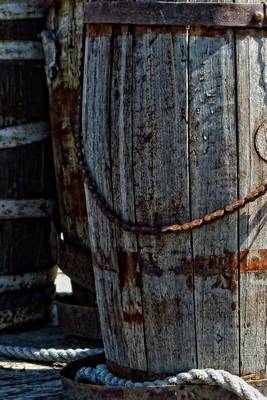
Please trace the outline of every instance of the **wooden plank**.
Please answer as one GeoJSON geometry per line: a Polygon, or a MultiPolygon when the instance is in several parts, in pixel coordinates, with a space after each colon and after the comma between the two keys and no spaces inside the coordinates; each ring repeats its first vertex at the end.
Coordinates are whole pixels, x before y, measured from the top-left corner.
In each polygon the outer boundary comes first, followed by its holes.
{"type": "Polygon", "coordinates": [[[88,236],[88,223],[84,185],[75,149],[75,134],[80,134],[81,127],[80,112],[82,89],[82,65],[84,54],[84,34],[83,11],[85,0],[67,1],[47,2],[47,25],[50,31],[54,31],[61,51],[57,54],[60,67],[56,74],[55,79],[48,81],[50,96],[50,109],[55,165],[55,173],[57,182],[58,202],[60,213],[60,223],[66,242],[59,241],[58,263],[64,272],[70,277],[72,281],[78,283],[91,292],[92,304],[93,307],[96,301],[93,269],[88,236]],[[80,251],[75,245],[79,246],[87,250],[80,251]]]}
{"type": "MultiPolygon", "coordinates": [[[[134,57],[133,120],[133,162],[134,172],[136,220],[140,224],[154,225],[177,221],[185,221],[190,219],[188,162],[188,151],[186,115],[187,103],[187,54],[186,33],[184,29],[136,28],[134,57]]],[[[196,366],[195,335],[191,253],[190,234],[184,233],[178,237],[174,235],[160,237],[138,236],[138,253],[142,279],[142,301],[146,341],[146,356],[149,371],[158,372],[170,372],[186,370],[196,366]]]]}
{"type": "Polygon", "coordinates": [[[97,23],[98,24],[130,24],[135,25],[178,26],[201,26],[221,28],[228,27],[254,27],[259,28],[266,27],[267,23],[264,19],[265,11],[263,5],[255,4],[211,4],[187,3],[165,2],[143,2],[145,3],[136,2],[118,1],[120,2],[101,3],[97,2],[88,3],[85,7],[85,22],[91,24],[97,23]]]}
{"type": "MultiPolygon", "coordinates": [[[[4,399],[29,400],[39,399],[60,400],[64,398],[62,385],[60,379],[60,370],[63,365],[57,364],[52,365],[44,363],[27,362],[16,360],[8,360],[2,357],[0,358],[0,397],[4,399]]],[[[58,327],[45,326],[45,328],[25,331],[18,331],[15,333],[6,333],[0,335],[0,341],[2,345],[21,346],[31,346],[39,348],[75,348],[74,342],[70,338],[63,335],[58,327]]]]}
{"type": "MultiPolygon", "coordinates": [[[[247,374],[251,372],[266,372],[266,354],[267,336],[266,327],[267,319],[266,314],[267,300],[266,296],[267,288],[267,259],[266,242],[267,232],[266,215],[267,205],[265,196],[250,204],[245,209],[240,210],[239,227],[240,258],[240,374],[247,374]]],[[[265,83],[266,79],[265,62],[267,55],[267,35],[265,30],[258,31],[254,30],[239,30],[236,34],[237,64],[237,98],[239,165],[239,197],[243,195],[262,182],[267,180],[267,173],[266,162],[257,153],[254,146],[254,137],[258,126],[263,122],[267,115],[266,100],[267,96],[265,83]]],[[[266,152],[266,140],[262,145],[262,150],[266,152]]]]}
{"type": "MultiPolygon", "coordinates": [[[[115,211],[126,220],[135,221],[134,187],[133,176],[133,139],[132,110],[133,72],[133,59],[134,37],[132,32],[126,26],[120,29],[115,30],[113,41],[112,70],[110,114],[111,134],[112,183],[112,188],[115,211]]],[[[138,248],[136,236],[117,229],[115,244],[117,248],[120,273],[120,284],[123,318],[122,322],[124,334],[128,344],[127,353],[130,368],[146,371],[147,369],[144,326],[142,304],[141,281],[140,266],[138,262],[138,248]]]]}
{"type": "Polygon", "coordinates": [[[57,368],[52,366],[23,362],[0,362],[0,395],[2,399],[27,400],[45,399],[54,400],[64,400],[63,387],[60,378],[60,370],[57,368]]]}
{"type": "MultiPolygon", "coordinates": [[[[86,161],[98,186],[98,189],[113,207],[112,184],[112,168],[110,152],[110,132],[109,123],[110,113],[109,109],[110,103],[110,92],[112,53],[112,31],[110,27],[101,26],[98,30],[88,30],[86,39],[83,100],[83,132],[85,144],[85,153],[86,161]]],[[[125,342],[122,320],[123,315],[120,288],[118,254],[116,248],[116,239],[114,229],[96,205],[91,193],[86,191],[90,238],[90,246],[92,251],[96,285],[97,298],[100,316],[102,334],[107,358],[114,362],[128,367],[127,346],[125,342]]]]}
{"type": "MultiPolygon", "coordinates": [[[[215,209],[221,208],[237,198],[237,156],[235,102],[235,57],[234,36],[231,30],[218,31],[196,28],[191,28],[189,39],[189,119],[190,175],[192,218],[197,218],[215,209]]],[[[238,306],[238,266],[237,259],[238,247],[237,224],[237,214],[233,214],[200,229],[192,233],[193,242],[195,303],[198,361],[198,368],[208,367],[225,369],[233,373],[239,373],[239,329],[238,306]]]]}

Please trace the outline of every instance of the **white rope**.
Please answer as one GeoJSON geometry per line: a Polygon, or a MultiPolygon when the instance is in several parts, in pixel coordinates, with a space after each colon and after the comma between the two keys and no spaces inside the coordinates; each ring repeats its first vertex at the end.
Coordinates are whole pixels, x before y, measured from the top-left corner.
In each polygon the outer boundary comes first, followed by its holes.
{"type": "Polygon", "coordinates": [[[256,389],[239,377],[222,370],[206,369],[193,369],[186,373],[180,373],[175,376],[167,378],[164,380],[159,380],[147,382],[133,382],[129,380],[121,379],[115,376],[110,372],[105,364],[101,364],[95,368],[85,367],[81,368],[76,374],[75,380],[80,381],[89,381],[96,384],[101,384],[113,386],[117,386],[130,388],[164,386],[171,385],[194,384],[198,384],[217,385],[228,391],[233,393],[243,400],[266,400],[267,398],[256,389]]]}
{"type": "MultiPolygon", "coordinates": [[[[163,386],[189,384],[198,384],[217,385],[228,391],[233,393],[243,400],[267,400],[267,398],[256,389],[239,377],[222,370],[206,369],[193,369],[185,373],[180,373],[175,376],[170,377],[163,380],[148,381],[142,382],[134,382],[129,380],[121,379],[115,376],[110,372],[105,364],[100,364],[94,368],[88,367],[84,367],[77,371],[75,380],[80,381],[89,381],[96,384],[100,384],[130,388],[163,386]]],[[[56,362],[67,362],[76,360],[85,357],[103,354],[103,348],[71,349],[39,349],[32,347],[25,347],[4,345],[0,345],[0,356],[18,359],[22,359],[35,361],[56,362]]]]}
{"type": "Polygon", "coordinates": [[[83,358],[84,357],[93,356],[103,354],[103,348],[79,349],[81,348],[73,349],[56,349],[52,348],[48,349],[40,349],[32,347],[25,347],[4,345],[0,345],[0,356],[3,356],[11,358],[29,360],[35,361],[58,362],[68,362],[83,358]]]}

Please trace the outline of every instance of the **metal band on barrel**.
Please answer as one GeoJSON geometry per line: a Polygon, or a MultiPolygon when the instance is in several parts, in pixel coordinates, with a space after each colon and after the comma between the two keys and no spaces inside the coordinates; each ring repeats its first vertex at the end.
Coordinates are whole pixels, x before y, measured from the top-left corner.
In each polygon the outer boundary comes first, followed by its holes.
{"type": "Polygon", "coordinates": [[[57,266],[53,266],[52,268],[45,270],[22,274],[16,275],[8,275],[0,276],[0,294],[16,290],[25,290],[30,289],[33,287],[40,286],[53,283],[56,277],[57,273],[57,266]]]}
{"type": "Polygon", "coordinates": [[[0,220],[6,220],[32,218],[48,218],[53,215],[54,207],[54,200],[38,199],[23,199],[19,200],[11,199],[0,199],[0,220]]]}
{"type": "Polygon", "coordinates": [[[0,149],[4,149],[17,147],[38,142],[42,141],[49,137],[49,124],[44,121],[42,122],[37,122],[14,126],[5,128],[0,130],[0,149]]]}
{"type": "Polygon", "coordinates": [[[17,20],[33,19],[44,18],[44,9],[42,0],[29,0],[25,1],[17,0],[2,0],[0,3],[0,21],[17,20]]]}
{"type": "Polygon", "coordinates": [[[186,3],[164,2],[151,2],[145,3],[120,1],[122,2],[90,2],[85,5],[85,23],[90,24],[125,24],[129,25],[160,26],[198,26],[220,28],[259,28],[266,27],[267,25],[265,4],[246,4],[224,3],[186,3]]]}
{"type": "Polygon", "coordinates": [[[41,42],[35,41],[13,41],[5,40],[0,42],[0,60],[43,60],[44,56],[43,50],[41,42]]]}

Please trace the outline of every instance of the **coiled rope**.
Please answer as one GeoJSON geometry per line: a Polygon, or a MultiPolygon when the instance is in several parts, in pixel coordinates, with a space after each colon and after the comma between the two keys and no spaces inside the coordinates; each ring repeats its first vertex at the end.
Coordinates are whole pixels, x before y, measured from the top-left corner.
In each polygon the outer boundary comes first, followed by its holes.
{"type": "Polygon", "coordinates": [[[147,382],[134,382],[129,380],[121,379],[115,376],[110,372],[105,364],[101,364],[94,368],[88,367],[84,367],[77,371],[75,379],[78,381],[90,381],[91,383],[114,386],[125,387],[129,388],[148,387],[189,384],[199,384],[216,385],[236,395],[243,400],[266,400],[267,398],[256,389],[239,377],[222,370],[206,369],[193,369],[185,373],[180,373],[175,376],[170,377],[163,380],[158,380],[147,382]]]}
{"type": "MultiPolygon", "coordinates": [[[[105,364],[100,364],[94,368],[88,367],[84,367],[77,371],[75,380],[80,381],[90,381],[91,383],[98,384],[131,388],[163,386],[173,385],[196,384],[216,385],[236,395],[243,400],[267,400],[267,398],[256,389],[239,377],[222,370],[206,369],[193,369],[185,373],[180,373],[175,376],[170,377],[163,380],[159,380],[142,382],[135,382],[117,377],[110,372],[105,364]]],[[[34,361],[57,362],[68,362],[87,357],[103,354],[103,348],[71,349],[40,349],[32,347],[25,347],[5,345],[0,345],[0,356],[4,356],[10,358],[21,359],[34,361]]]]}
{"type": "Polygon", "coordinates": [[[52,348],[48,349],[40,349],[33,347],[25,347],[5,345],[0,345],[0,356],[4,356],[10,358],[29,360],[34,361],[57,362],[68,362],[90,356],[95,356],[103,353],[103,348],[90,348],[82,349],[79,348],[75,349],[56,349],[52,348]]]}

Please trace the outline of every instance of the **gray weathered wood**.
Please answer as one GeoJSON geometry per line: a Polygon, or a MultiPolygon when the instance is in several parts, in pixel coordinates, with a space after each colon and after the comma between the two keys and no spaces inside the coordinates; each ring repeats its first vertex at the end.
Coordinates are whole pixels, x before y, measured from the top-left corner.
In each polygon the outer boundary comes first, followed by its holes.
{"type": "MultiPolygon", "coordinates": [[[[183,222],[200,217],[224,206],[250,191],[264,180],[264,163],[254,149],[253,138],[256,127],[265,116],[264,33],[258,30],[251,34],[225,29],[190,28],[189,32],[178,27],[114,27],[106,25],[87,26],[83,103],[83,130],[86,160],[99,190],[111,207],[124,219],[136,224],[156,225],[164,223],[183,222]]],[[[239,214],[235,213],[193,232],[157,237],[128,234],[113,226],[95,204],[91,194],[87,192],[90,232],[90,242],[93,254],[99,309],[107,359],[114,371],[128,376],[140,372],[174,372],[198,366],[225,369],[233,373],[260,373],[264,371],[266,354],[265,307],[266,232],[263,228],[264,214],[264,197],[239,214]],[[255,272],[255,263],[262,272],[255,272]],[[252,346],[256,337],[256,349],[252,346]],[[247,256],[249,248],[253,252],[247,256]]]]}
{"type": "MultiPolygon", "coordinates": [[[[99,189],[110,203],[113,204],[112,191],[112,166],[110,156],[110,144],[109,113],[111,70],[112,55],[111,51],[112,31],[110,27],[102,27],[98,29],[90,29],[86,42],[85,55],[86,62],[84,73],[83,108],[83,133],[86,139],[85,149],[88,165],[92,169],[94,178],[98,183],[99,189]]],[[[98,304],[100,310],[101,328],[105,347],[109,353],[109,357],[112,361],[119,362],[123,365],[128,366],[128,357],[123,328],[123,312],[121,302],[118,257],[115,239],[115,231],[103,215],[92,198],[91,194],[87,191],[88,216],[90,229],[90,244],[93,258],[98,304]],[[107,314],[102,310],[108,310],[107,314]]]]}
{"type": "MultiPolygon", "coordinates": [[[[266,271],[267,263],[266,241],[267,235],[266,213],[267,209],[266,196],[250,204],[244,209],[240,211],[239,222],[240,264],[240,374],[247,374],[256,371],[266,373],[266,346],[267,338],[266,325],[267,321],[266,312],[267,300],[266,296],[267,288],[267,275],[266,271]]],[[[236,35],[237,63],[237,104],[238,126],[239,184],[239,196],[243,196],[254,187],[267,179],[267,168],[266,161],[259,157],[254,146],[254,136],[257,128],[267,116],[267,99],[265,62],[267,55],[267,35],[265,30],[258,31],[254,30],[246,31],[239,30],[236,35]]],[[[263,146],[263,150],[266,150],[266,141],[263,146]]]]}
{"type": "MultiPolygon", "coordinates": [[[[133,172],[135,188],[136,221],[140,224],[156,225],[176,220],[183,221],[190,219],[189,197],[188,150],[186,117],[187,99],[186,93],[187,59],[186,30],[174,28],[169,32],[165,29],[136,28],[134,59],[133,118],[133,172]]],[[[191,254],[190,234],[186,233],[178,237],[174,235],[159,238],[138,236],[138,255],[141,272],[142,302],[144,316],[146,355],[149,371],[158,372],[165,372],[186,370],[196,366],[194,315],[191,254]]]]}
{"type": "MultiPolygon", "coordinates": [[[[121,213],[126,220],[135,220],[133,161],[133,102],[132,97],[134,73],[133,68],[133,36],[127,27],[123,27],[114,34],[113,48],[111,92],[110,119],[111,128],[110,132],[112,168],[112,188],[114,207],[118,213],[121,213]]],[[[123,331],[127,342],[132,344],[127,349],[127,356],[130,364],[135,369],[147,370],[147,364],[145,353],[145,339],[142,303],[140,266],[138,264],[138,244],[136,236],[117,230],[114,244],[118,250],[118,256],[122,310],[123,314],[123,331]]]]}
{"type": "MultiPolygon", "coordinates": [[[[60,400],[64,398],[62,384],[60,380],[60,370],[64,364],[50,364],[43,363],[27,362],[16,360],[8,360],[2,357],[0,360],[0,398],[4,399],[25,400],[47,399],[52,400],[60,400]]],[[[47,326],[41,329],[7,334],[0,334],[0,345],[23,346],[33,346],[39,348],[73,348],[77,347],[70,339],[63,335],[57,327],[47,326]]]]}
{"type": "MultiPolygon", "coordinates": [[[[237,198],[237,155],[235,105],[234,35],[232,29],[218,32],[193,27],[190,31],[189,46],[189,122],[191,203],[193,219],[220,208],[237,198]]],[[[225,369],[234,373],[239,373],[238,291],[238,272],[237,255],[238,249],[237,226],[237,214],[234,214],[192,233],[193,245],[195,283],[194,282],[198,364],[200,368],[210,366],[225,369]]]]}
{"type": "MultiPolygon", "coordinates": [[[[111,44],[111,28],[100,27],[95,29],[90,28],[86,48],[86,62],[84,90],[83,129],[86,139],[87,160],[102,193],[126,219],[135,220],[135,212],[137,222],[160,222],[179,217],[182,221],[189,218],[189,209],[187,169],[186,90],[186,66],[187,60],[185,31],[175,30],[169,34],[159,31],[136,31],[134,54],[132,47],[132,34],[126,30],[116,33],[111,44]],[[111,65],[112,69],[111,89],[110,84],[111,65]]],[[[175,236],[160,239],[135,237],[115,231],[96,207],[88,192],[88,204],[91,233],[91,244],[95,257],[95,271],[103,334],[108,359],[134,369],[160,371],[164,363],[164,371],[182,370],[195,366],[195,340],[193,308],[192,269],[182,261],[190,251],[190,235],[179,239],[179,251],[175,236]]]]}
{"type": "MultiPolygon", "coordinates": [[[[82,63],[84,52],[83,32],[84,28],[83,17],[84,0],[64,0],[51,4],[48,10],[48,28],[56,33],[58,46],[61,50],[57,52],[59,67],[55,79],[49,81],[51,123],[52,127],[52,139],[54,150],[55,167],[60,215],[60,228],[64,233],[65,244],[59,239],[58,263],[62,270],[71,278],[73,285],[77,283],[90,292],[91,306],[95,308],[96,298],[93,269],[88,237],[88,220],[84,187],[76,154],[74,140],[75,134],[81,130],[81,121],[79,121],[82,90],[82,63]],[[84,248],[82,251],[79,246],[84,248]]],[[[86,330],[85,320],[80,322],[84,324],[86,330]]],[[[99,326],[95,326],[96,331],[99,326]]]]}

